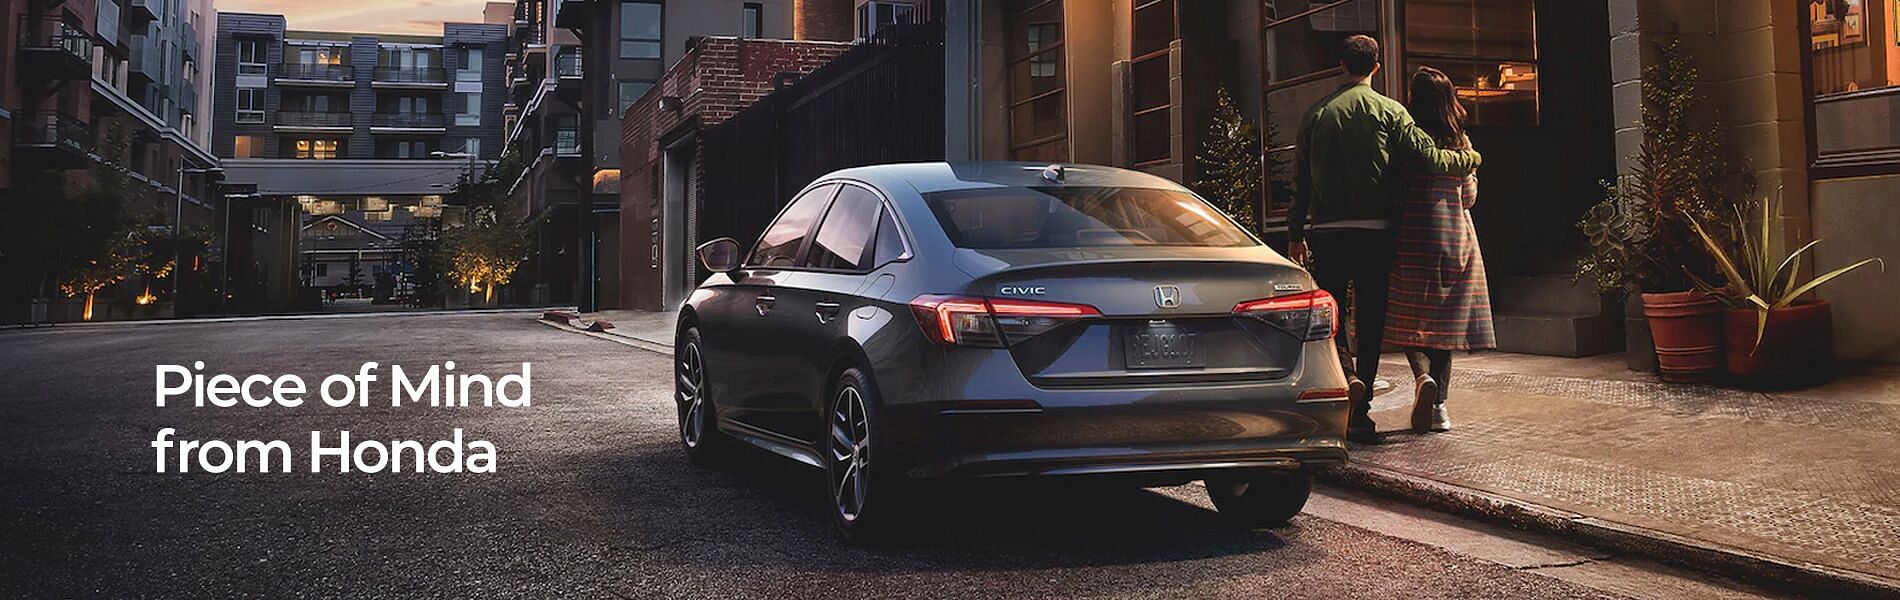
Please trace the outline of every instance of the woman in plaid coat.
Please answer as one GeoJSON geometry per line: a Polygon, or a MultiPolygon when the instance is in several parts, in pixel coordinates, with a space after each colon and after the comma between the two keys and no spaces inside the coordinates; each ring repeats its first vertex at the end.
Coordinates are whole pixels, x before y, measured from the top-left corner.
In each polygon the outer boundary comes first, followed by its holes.
{"type": "MultiPolygon", "coordinates": [[[[1405,349],[1417,382],[1417,397],[1412,419],[1413,430],[1420,432],[1449,430],[1445,404],[1452,351],[1496,348],[1487,283],[1481,252],[1469,212],[1477,197],[1477,176],[1453,177],[1416,174],[1409,177],[1407,194],[1403,205],[1395,260],[1390,277],[1385,343],[1405,349]]],[[[1463,149],[1471,147],[1462,127],[1466,114],[1458,102],[1450,79],[1438,69],[1422,66],[1411,79],[1409,110],[1416,122],[1445,148],[1463,149]]]]}

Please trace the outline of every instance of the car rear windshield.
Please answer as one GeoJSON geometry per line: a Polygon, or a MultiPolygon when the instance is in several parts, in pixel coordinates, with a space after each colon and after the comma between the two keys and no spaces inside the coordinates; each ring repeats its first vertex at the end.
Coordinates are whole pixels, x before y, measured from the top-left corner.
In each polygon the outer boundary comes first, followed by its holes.
{"type": "Polygon", "coordinates": [[[959,247],[974,249],[1003,249],[1125,246],[1176,246],[1233,247],[1258,245],[1257,241],[1213,208],[1191,194],[1165,189],[1112,187],[1052,186],[1047,187],[958,190],[923,195],[949,238],[959,247]]]}

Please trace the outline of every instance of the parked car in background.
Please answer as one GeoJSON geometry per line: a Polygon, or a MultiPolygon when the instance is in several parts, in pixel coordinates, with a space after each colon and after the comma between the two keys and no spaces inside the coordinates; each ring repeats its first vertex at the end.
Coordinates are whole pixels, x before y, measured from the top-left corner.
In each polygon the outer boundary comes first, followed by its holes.
{"type": "Polygon", "coordinates": [[[730,238],[709,241],[698,250],[711,275],[681,307],[675,348],[680,439],[690,457],[703,461],[742,441],[827,472],[834,523],[848,537],[875,535],[899,518],[916,483],[992,477],[1093,478],[1157,487],[1203,479],[1218,510],[1245,527],[1280,525],[1299,512],[1310,492],[1314,467],[1345,460],[1346,381],[1333,348],[1339,306],[1304,272],[1188,190],[1159,177],[1107,167],[1013,163],[927,164],[858,167],[824,176],[797,194],[749,250],[730,238]]]}

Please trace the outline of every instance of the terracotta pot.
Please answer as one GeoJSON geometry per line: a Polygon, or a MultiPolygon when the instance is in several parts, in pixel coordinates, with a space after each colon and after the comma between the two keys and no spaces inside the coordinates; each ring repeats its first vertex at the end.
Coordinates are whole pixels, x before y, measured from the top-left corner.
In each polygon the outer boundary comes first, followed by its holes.
{"type": "Polygon", "coordinates": [[[1729,371],[1745,384],[1762,387],[1777,387],[1820,383],[1830,378],[1833,364],[1831,307],[1826,301],[1812,301],[1770,311],[1759,347],[1755,344],[1758,320],[1758,312],[1750,309],[1727,309],[1724,315],[1728,343],[1727,364],[1729,371]]]}
{"type": "Polygon", "coordinates": [[[1699,291],[1643,294],[1644,313],[1647,318],[1663,379],[1673,382],[1705,382],[1715,379],[1723,369],[1723,307],[1713,298],[1699,291]]]}

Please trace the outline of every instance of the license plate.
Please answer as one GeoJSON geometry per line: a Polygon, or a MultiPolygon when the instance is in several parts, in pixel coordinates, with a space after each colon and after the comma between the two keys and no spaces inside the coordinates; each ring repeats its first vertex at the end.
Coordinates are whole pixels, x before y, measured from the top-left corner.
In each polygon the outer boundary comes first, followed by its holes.
{"type": "Polygon", "coordinates": [[[1145,326],[1130,327],[1123,332],[1124,348],[1127,366],[1132,369],[1184,368],[1200,367],[1203,363],[1194,333],[1168,323],[1151,323],[1145,326]]]}

